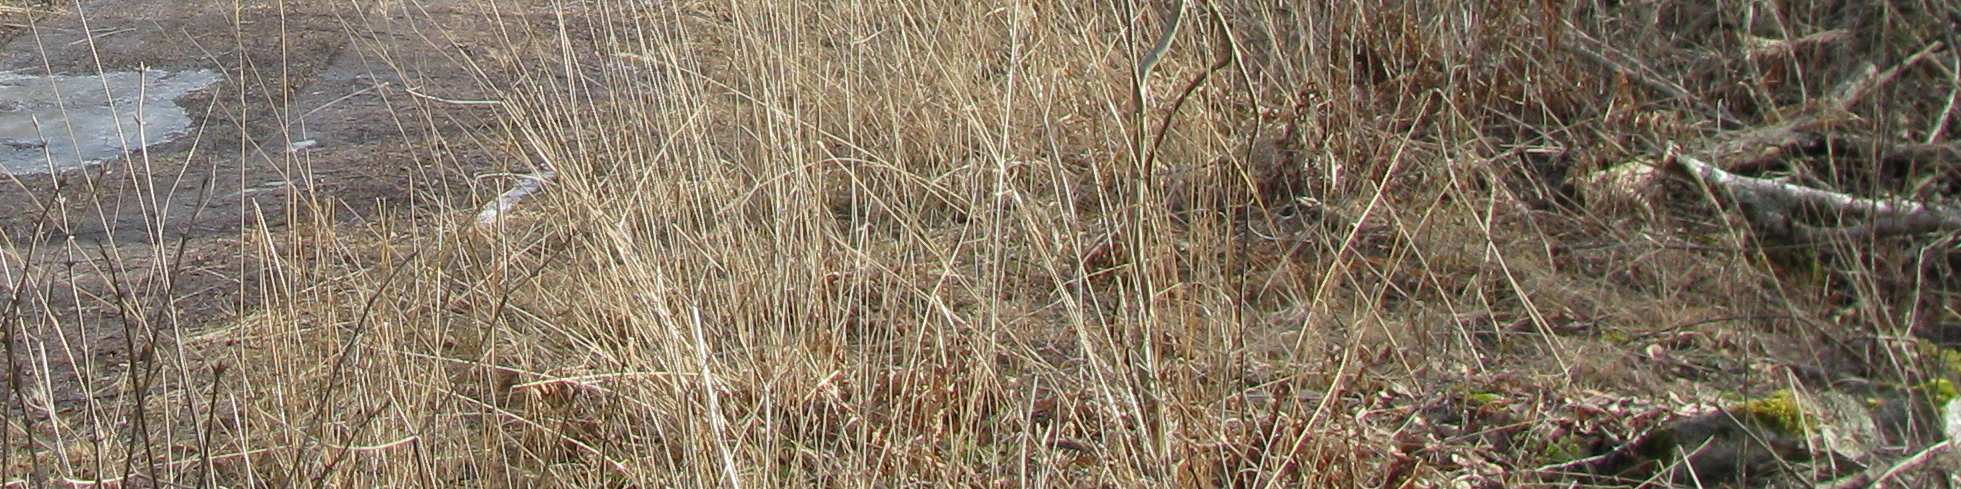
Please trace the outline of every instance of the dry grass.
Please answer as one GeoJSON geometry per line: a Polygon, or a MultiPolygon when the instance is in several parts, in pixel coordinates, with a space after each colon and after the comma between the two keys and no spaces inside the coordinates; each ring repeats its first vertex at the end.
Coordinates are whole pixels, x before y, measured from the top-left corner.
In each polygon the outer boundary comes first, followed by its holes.
{"type": "MultiPolygon", "coordinates": [[[[1690,188],[1659,209],[1586,201],[1567,179],[1719,130],[1692,102],[1667,100],[1561,50],[1574,30],[1619,43],[1715,106],[1761,121],[1824,91],[1837,72],[1788,74],[1789,85],[1739,84],[1769,76],[1685,53],[1732,46],[1683,1],[1612,7],[1596,2],[1227,2],[1187,9],[1164,54],[1138,84],[1137,69],[1174,17],[1166,2],[733,2],[579,2],[551,22],[509,21],[506,42],[473,54],[505,93],[501,133],[514,171],[556,170],[551,189],[487,231],[464,224],[489,193],[451,196],[456,206],[409,209],[362,228],[319,219],[247,234],[263,305],[246,318],[175,337],[149,411],[104,405],[92,415],[150,419],[148,446],[67,440],[40,442],[67,452],[6,455],[73,479],[138,476],[231,486],[438,487],[1426,487],[1453,482],[1482,488],[1562,479],[1534,469],[1609,448],[1683,409],[1848,376],[1911,384],[1928,376],[1907,331],[1952,321],[1951,239],[1935,237],[1793,247],[1774,244],[1690,188]],[[1643,29],[1673,30],[1679,39],[1634,42],[1643,29]]],[[[1904,91],[1866,108],[1868,131],[1941,126],[1904,91]]],[[[1804,177],[1875,194],[1904,188],[1855,169],[1804,177]]],[[[1843,14],[1788,7],[1779,23],[1798,31],[1843,14]]],[[[1896,60],[1929,32],[1897,32],[1871,51],[1896,60]]],[[[543,5],[470,5],[491,17],[543,5]]],[[[1914,167],[1907,177],[1940,182],[1944,172],[1914,167]]]]}

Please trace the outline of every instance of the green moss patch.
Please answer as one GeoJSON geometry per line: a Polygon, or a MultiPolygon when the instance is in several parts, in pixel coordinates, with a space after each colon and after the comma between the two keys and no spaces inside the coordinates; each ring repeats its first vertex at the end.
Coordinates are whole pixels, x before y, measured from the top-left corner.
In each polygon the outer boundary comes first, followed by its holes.
{"type": "Polygon", "coordinates": [[[1817,420],[1807,415],[1795,393],[1787,389],[1778,391],[1768,396],[1745,401],[1734,406],[1729,410],[1743,420],[1784,435],[1802,435],[1811,433],[1816,427],[1817,420]]]}

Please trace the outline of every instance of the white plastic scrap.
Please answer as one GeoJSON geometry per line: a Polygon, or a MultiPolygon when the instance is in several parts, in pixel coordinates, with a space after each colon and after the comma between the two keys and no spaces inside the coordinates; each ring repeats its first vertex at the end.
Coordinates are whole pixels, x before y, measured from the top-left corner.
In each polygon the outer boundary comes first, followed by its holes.
{"type": "Polygon", "coordinates": [[[486,204],[476,217],[476,224],[480,227],[491,227],[496,225],[500,218],[517,204],[531,195],[541,190],[556,176],[555,172],[548,170],[538,172],[526,175],[522,175],[518,183],[491,202],[486,204]]]}

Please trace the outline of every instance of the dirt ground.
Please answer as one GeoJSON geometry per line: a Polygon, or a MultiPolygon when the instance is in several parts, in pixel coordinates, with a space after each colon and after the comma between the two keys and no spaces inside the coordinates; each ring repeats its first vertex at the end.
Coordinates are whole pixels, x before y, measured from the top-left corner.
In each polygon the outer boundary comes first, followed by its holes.
{"type": "MultiPolygon", "coordinates": [[[[52,376],[21,380],[49,387],[28,404],[50,403],[62,412],[113,391],[132,354],[184,330],[233,320],[267,293],[264,271],[254,269],[247,230],[278,230],[297,220],[324,219],[355,226],[383,211],[455,209],[476,201],[503,181],[478,176],[510,168],[477,135],[492,130],[496,104],[469,103],[490,99],[480,71],[466,68],[457,54],[492,44],[497,32],[466,2],[438,1],[409,5],[350,7],[348,2],[245,2],[239,9],[229,0],[99,0],[34,14],[8,13],[0,37],[0,71],[68,75],[149,69],[214,71],[226,75],[217,85],[177,101],[195,119],[191,134],[124,159],[58,174],[17,175],[0,183],[0,264],[6,265],[5,304],[17,308],[12,371],[52,376]]],[[[4,390],[0,404],[18,410],[12,389],[4,390]]]]}

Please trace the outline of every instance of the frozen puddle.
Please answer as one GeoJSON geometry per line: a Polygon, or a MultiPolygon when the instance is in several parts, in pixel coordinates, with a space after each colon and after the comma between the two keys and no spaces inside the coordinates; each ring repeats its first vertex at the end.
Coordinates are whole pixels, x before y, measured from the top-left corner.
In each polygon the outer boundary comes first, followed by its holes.
{"type": "Polygon", "coordinates": [[[223,78],[207,70],[177,72],[150,70],[140,72],[113,72],[102,75],[50,76],[0,72],[0,170],[15,175],[67,170],[118,157],[126,152],[170,141],[188,132],[192,119],[174,100],[188,93],[208,87],[223,78]],[[142,121],[139,132],[139,107],[142,121]]]}

